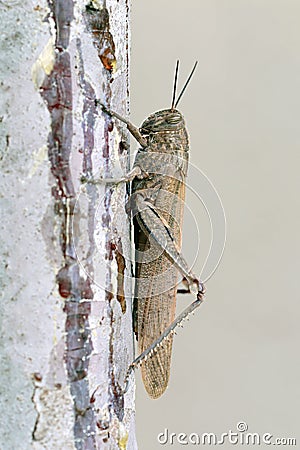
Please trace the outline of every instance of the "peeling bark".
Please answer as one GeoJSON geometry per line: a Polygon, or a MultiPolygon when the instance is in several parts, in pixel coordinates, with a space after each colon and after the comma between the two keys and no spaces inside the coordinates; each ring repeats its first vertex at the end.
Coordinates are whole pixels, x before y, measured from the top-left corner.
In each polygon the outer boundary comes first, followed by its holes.
{"type": "Polygon", "coordinates": [[[4,259],[6,263],[4,290],[2,335],[4,344],[4,368],[1,385],[11,384],[2,404],[2,416],[8,406],[12,407],[7,417],[6,431],[1,437],[0,448],[137,449],[134,432],[134,385],[124,397],[122,392],[126,371],[133,357],[133,346],[130,303],[131,291],[130,224],[125,212],[126,186],[98,185],[81,182],[81,178],[117,177],[128,170],[129,162],[128,152],[129,140],[127,132],[121,124],[115,124],[96,107],[95,100],[99,99],[109,107],[128,116],[129,92],[129,0],[109,1],[50,0],[49,2],[8,3],[4,8],[7,20],[13,24],[12,30],[7,32],[7,40],[13,46],[15,21],[19,18],[22,29],[21,43],[28,48],[24,55],[18,50],[22,63],[13,72],[8,62],[3,87],[4,93],[17,93],[17,99],[6,96],[3,108],[5,149],[2,161],[4,191],[8,208],[4,221],[4,259]],[[19,434],[15,432],[15,409],[27,412],[19,434]],[[24,261],[19,268],[17,238],[21,221],[24,261]],[[25,207],[30,205],[31,221],[17,213],[25,207]],[[32,111],[29,119],[24,112],[31,101],[32,111]],[[18,211],[10,211],[16,197],[18,211]],[[32,124],[30,133],[21,124],[32,124]],[[31,98],[24,94],[24,85],[31,93],[31,98]]]}

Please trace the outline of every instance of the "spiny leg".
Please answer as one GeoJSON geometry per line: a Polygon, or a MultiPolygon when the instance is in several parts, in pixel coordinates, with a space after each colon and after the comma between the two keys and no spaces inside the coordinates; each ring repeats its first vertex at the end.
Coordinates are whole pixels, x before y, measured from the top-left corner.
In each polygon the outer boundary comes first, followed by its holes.
{"type": "Polygon", "coordinates": [[[127,119],[121,116],[117,113],[111,110],[110,110],[103,104],[98,100],[96,100],[96,105],[100,105],[103,111],[109,115],[116,118],[126,124],[129,131],[142,147],[146,147],[147,146],[147,142],[145,138],[143,137],[138,128],[134,125],[127,119]]]}
{"type": "MultiPolygon", "coordinates": [[[[103,184],[103,183],[107,184],[111,183],[112,184],[117,184],[129,182],[133,181],[134,178],[143,178],[148,175],[142,172],[141,167],[135,166],[127,175],[118,179],[111,178],[107,178],[103,179],[102,178],[94,179],[90,177],[82,176],[81,179],[81,183],[96,184],[103,184]]],[[[129,131],[142,147],[146,147],[147,143],[146,139],[142,136],[138,128],[129,121],[128,119],[124,118],[117,113],[109,109],[103,104],[99,100],[95,100],[96,105],[100,105],[103,111],[109,115],[116,118],[126,124],[129,131]]]]}
{"type": "Polygon", "coordinates": [[[134,166],[132,170],[128,172],[125,176],[118,179],[116,178],[97,178],[97,179],[89,177],[83,176],[81,177],[81,181],[82,183],[93,184],[116,184],[125,183],[133,181],[134,178],[138,178],[143,176],[141,170],[139,166],[134,166]]]}
{"type": "Polygon", "coordinates": [[[135,359],[128,368],[124,383],[125,385],[123,393],[125,394],[128,389],[130,376],[133,371],[149,357],[151,357],[164,342],[170,335],[174,334],[177,327],[181,325],[181,323],[203,303],[203,299],[205,291],[205,286],[201,283],[200,288],[203,290],[199,290],[196,300],[185,309],[166,329],[157,340],[136,358],[135,359]]]}

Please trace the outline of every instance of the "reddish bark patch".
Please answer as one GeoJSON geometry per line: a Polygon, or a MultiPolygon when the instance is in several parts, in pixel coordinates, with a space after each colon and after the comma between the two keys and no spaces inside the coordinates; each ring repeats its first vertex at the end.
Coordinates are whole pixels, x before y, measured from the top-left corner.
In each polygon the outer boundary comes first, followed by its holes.
{"type": "Polygon", "coordinates": [[[123,251],[122,244],[121,240],[119,238],[118,244],[115,250],[115,256],[117,264],[118,269],[117,284],[117,300],[119,301],[123,315],[126,311],[126,303],[124,287],[124,274],[126,266],[125,259],[123,255],[123,251]]]}
{"type": "Polygon", "coordinates": [[[55,62],[52,72],[46,77],[41,89],[41,95],[49,110],[51,122],[51,128],[48,138],[48,155],[55,184],[52,189],[52,194],[55,202],[54,209],[60,220],[60,242],[63,259],[63,263],[56,278],[60,295],[65,299],[64,311],[66,315],[65,329],[66,337],[65,360],[72,398],[74,403],[75,420],[74,425],[74,440],[76,448],[95,449],[95,421],[94,412],[90,405],[89,388],[87,377],[89,365],[89,357],[93,350],[92,345],[89,318],[91,304],[85,299],[93,299],[93,294],[89,279],[80,276],[79,266],[76,256],[75,243],[78,239],[80,215],[75,211],[76,197],[70,167],[70,157],[72,150],[73,124],[72,79],[71,59],[68,50],[70,35],[70,26],[73,19],[73,0],[49,0],[50,14],[54,21],[56,30],[55,53],[55,62]]]}
{"type": "Polygon", "coordinates": [[[116,65],[115,50],[115,45],[112,34],[110,33],[109,14],[107,8],[102,6],[98,9],[92,1],[86,6],[85,17],[86,23],[88,29],[92,35],[93,43],[96,48],[100,59],[104,68],[112,73],[116,65]]]}

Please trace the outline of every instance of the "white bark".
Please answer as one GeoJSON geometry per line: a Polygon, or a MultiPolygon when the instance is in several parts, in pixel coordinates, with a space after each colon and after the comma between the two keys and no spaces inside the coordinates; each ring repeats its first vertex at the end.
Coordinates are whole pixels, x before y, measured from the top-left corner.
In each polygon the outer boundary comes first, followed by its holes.
{"type": "Polygon", "coordinates": [[[1,349],[2,361],[0,374],[1,398],[0,402],[1,420],[0,449],[136,449],[134,425],[134,383],[123,398],[122,389],[127,368],[133,357],[133,346],[130,299],[131,295],[129,224],[124,208],[126,196],[125,186],[83,184],[79,181],[82,174],[92,177],[117,177],[128,169],[128,134],[121,124],[115,124],[95,106],[95,97],[124,115],[128,115],[129,75],[129,0],[86,1],[56,0],[37,2],[12,0],[0,3],[3,31],[2,36],[1,132],[2,252],[1,349]]]}

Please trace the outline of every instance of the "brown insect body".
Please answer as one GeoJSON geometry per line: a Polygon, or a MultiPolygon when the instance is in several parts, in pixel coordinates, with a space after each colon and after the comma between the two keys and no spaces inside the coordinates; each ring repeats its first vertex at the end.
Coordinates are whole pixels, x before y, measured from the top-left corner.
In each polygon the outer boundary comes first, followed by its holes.
{"type": "MultiPolygon", "coordinates": [[[[156,112],[143,122],[140,131],[147,142],[146,147],[140,149],[137,154],[134,165],[139,167],[146,176],[142,179],[134,178],[132,185],[132,193],[135,203],[140,196],[140,205],[145,205],[144,210],[139,205],[134,216],[134,234],[136,253],[135,294],[134,312],[135,322],[135,330],[138,340],[138,346],[141,353],[157,340],[175,318],[178,271],[177,265],[186,264],[178,259],[178,252],[181,247],[181,234],[185,193],[185,181],[188,165],[188,136],[183,117],[177,110],[169,109],[156,112]],[[162,250],[162,243],[157,242],[162,218],[165,230],[173,241],[174,251],[172,255],[172,245],[168,247],[170,254],[162,250]],[[155,226],[157,231],[155,238],[150,238],[155,226]],[[149,212],[152,208],[154,218],[149,216],[149,212]],[[155,224],[155,213],[159,216],[155,224]]],[[[171,334],[163,346],[159,347],[155,353],[143,363],[141,367],[143,381],[150,398],[158,398],[165,390],[168,384],[171,360],[173,336],[171,334]]]]}
{"type": "MultiPolygon", "coordinates": [[[[183,117],[176,107],[186,88],[196,68],[196,62],[176,101],[176,89],[179,61],[177,61],[171,108],[156,112],[148,117],[138,129],[128,120],[99,102],[104,112],[122,121],[140,145],[132,170],[118,182],[132,181],[132,192],[126,210],[132,214],[134,226],[135,258],[135,294],[133,311],[134,328],[138,341],[138,346],[141,354],[130,365],[126,375],[124,393],[128,391],[130,373],[141,364],[143,382],[150,397],[157,398],[162,395],[168,384],[172,352],[173,334],[177,326],[202,303],[205,290],[204,285],[195,277],[181,253],[181,234],[185,195],[185,180],[187,175],[189,147],[187,131],[183,117]],[[175,318],[177,286],[179,272],[188,287],[180,292],[193,292],[197,295],[196,300],[175,318]]],[[[107,178],[106,182],[117,182],[107,178]]]]}

